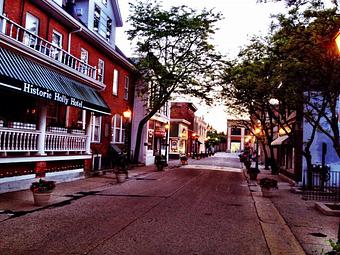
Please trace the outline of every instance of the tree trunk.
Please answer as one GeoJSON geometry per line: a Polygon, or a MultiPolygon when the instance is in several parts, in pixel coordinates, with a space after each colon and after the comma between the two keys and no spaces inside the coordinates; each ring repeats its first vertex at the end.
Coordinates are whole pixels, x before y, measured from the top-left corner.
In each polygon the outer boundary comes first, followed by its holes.
{"type": "Polygon", "coordinates": [[[133,162],[137,164],[139,161],[139,157],[141,142],[142,134],[144,126],[148,120],[148,118],[143,118],[140,122],[138,126],[136,139],[134,155],[133,162]]]}
{"type": "Polygon", "coordinates": [[[274,147],[270,145],[269,147],[270,149],[270,155],[271,161],[270,159],[271,173],[274,174],[278,174],[279,170],[276,160],[275,161],[274,147]]]}

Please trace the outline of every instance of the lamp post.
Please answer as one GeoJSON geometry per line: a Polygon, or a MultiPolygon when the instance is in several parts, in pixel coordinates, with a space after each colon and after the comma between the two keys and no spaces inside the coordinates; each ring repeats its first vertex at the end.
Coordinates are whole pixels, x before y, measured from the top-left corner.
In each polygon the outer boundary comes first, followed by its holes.
{"type": "Polygon", "coordinates": [[[169,134],[170,126],[168,123],[165,125],[166,135],[165,150],[165,160],[166,166],[168,161],[167,158],[168,154],[169,140],[168,142],[169,138],[169,134]]]}
{"type": "Polygon", "coordinates": [[[127,154],[127,159],[130,160],[130,152],[129,143],[130,139],[128,137],[130,134],[130,124],[132,113],[130,109],[127,110],[123,112],[123,116],[125,120],[125,128],[124,145],[124,149],[127,154]]]}
{"type": "Polygon", "coordinates": [[[256,145],[256,163],[255,167],[257,171],[258,170],[259,152],[259,139],[258,135],[259,136],[261,132],[261,128],[260,127],[256,127],[255,129],[256,145]]]}

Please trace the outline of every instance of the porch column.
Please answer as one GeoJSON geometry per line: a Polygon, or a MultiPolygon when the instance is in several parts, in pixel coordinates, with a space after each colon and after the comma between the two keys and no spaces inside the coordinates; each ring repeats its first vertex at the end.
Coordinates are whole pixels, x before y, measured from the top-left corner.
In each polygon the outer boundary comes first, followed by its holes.
{"type": "Polygon", "coordinates": [[[227,139],[227,151],[230,152],[231,150],[231,129],[229,126],[227,132],[228,132],[227,139]]]}
{"type": "Polygon", "coordinates": [[[43,103],[40,103],[39,112],[38,129],[40,133],[38,137],[38,154],[41,155],[46,155],[45,151],[45,147],[46,129],[47,111],[47,105],[43,103]]]}
{"type": "Polygon", "coordinates": [[[92,113],[88,112],[86,112],[86,140],[85,153],[87,154],[91,154],[91,147],[90,149],[91,143],[92,126],[92,124],[91,126],[92,120],[92,113]]]}
{"type": "Polygon", "coordinates": [[[241,128],[241,141],[240,150],[244,150],[244,140],[245,136],[244,138],[245,132],[245,128],[241,128]]]}

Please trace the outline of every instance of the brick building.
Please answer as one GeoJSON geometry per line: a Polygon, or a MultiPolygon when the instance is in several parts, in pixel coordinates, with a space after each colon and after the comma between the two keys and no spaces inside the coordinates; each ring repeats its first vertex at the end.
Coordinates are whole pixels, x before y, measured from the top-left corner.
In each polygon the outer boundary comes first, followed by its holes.
{"type": "Polygon", "coordinates": [[[197,109],[193,103],[187,102],[171,102],[170,113],[170,122],[171,120],[170,128],[170,143],[169,158],[179,158],[180,154],[192,155],[195,151],[196,145],[196,139],[199,139],[198,135],[193,138],[194,131],[195,113],[197,109]]]}
{"type": "Polygon", "coordinates": [[[128,120],[124,120],[122,112],[133,109],[133,82],[136,71],[133,65],[115,45],[115,28],[122,26],[117,0],[102,1],[46,0],[0,0],[0,148],[0,192],[25,188],[31,183],[33,178],[41,176],[60,181],[81,178],[93,168],[108,167],[110,163],[110,146],[114,144],[122,149],[126,146],[125,131],[128,120]]]}

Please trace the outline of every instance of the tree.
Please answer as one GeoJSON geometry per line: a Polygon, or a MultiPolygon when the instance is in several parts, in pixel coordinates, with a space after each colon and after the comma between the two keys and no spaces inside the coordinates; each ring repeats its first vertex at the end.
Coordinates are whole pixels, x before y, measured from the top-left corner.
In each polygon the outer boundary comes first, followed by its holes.
{"type": "Polygon", "coordinates": [[[139,59],[138,66],[143,74],[142,79],[137,88],[140,96],[145,100],[146,114],[139,124],[137,134],[134,161],[137,162],[140,148],[142,131],[145,124],[171,97],[174,93],[190,95],[204,99],[209,103],[214,98],[214,87],[218,82],[218,70],[220,70],[221,60],[221,56],[215,52],[213,45],[209,43],[210,36],[215,32],[215,23],[221,19],[221,14],[205,9],[200,12],[185,6],[171,7],[170,10],[163,10],[159,3],[148,1],[144,2],[140,1],[135,4],[130,4],[131,13],[128,19],[132,27],[128,32],[129,39],[137,41],[136,53],[139,59]]]}

